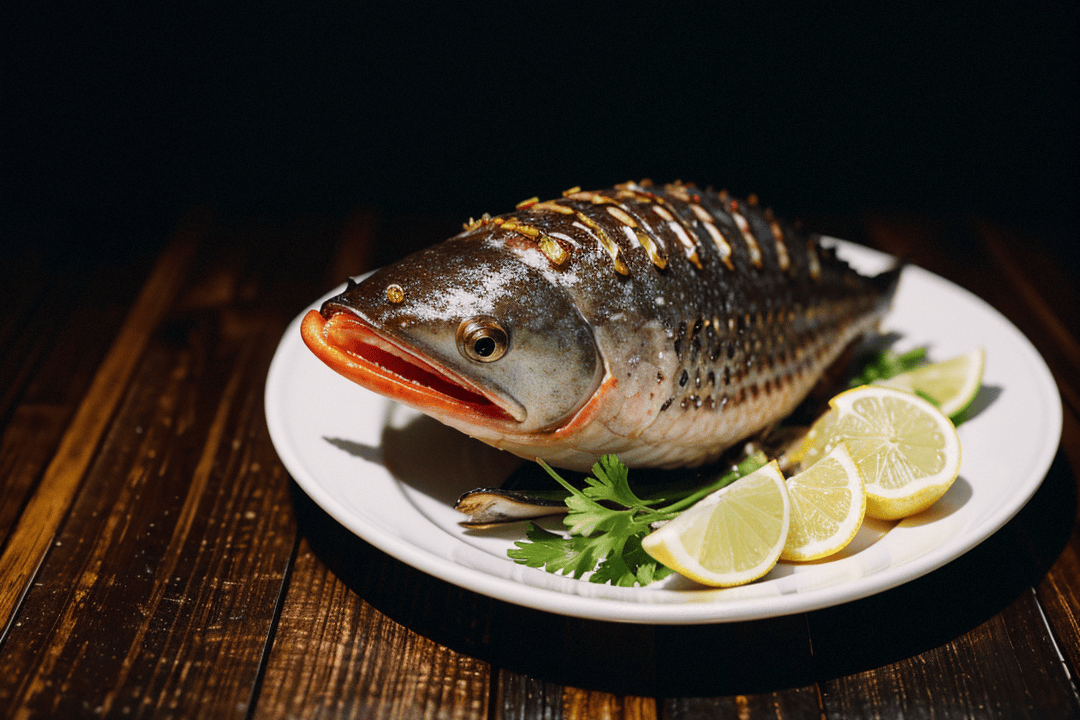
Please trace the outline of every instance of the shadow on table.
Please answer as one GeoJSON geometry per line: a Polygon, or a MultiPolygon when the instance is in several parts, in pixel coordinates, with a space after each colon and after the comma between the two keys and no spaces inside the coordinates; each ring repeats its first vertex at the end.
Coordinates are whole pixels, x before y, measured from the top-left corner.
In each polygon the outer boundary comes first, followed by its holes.
{"type": "Polygon", "coordinates": [[[757,621],[691,626],[659,626],[611,623],[560,616],[497,601],[447,583],[400,563],[352,534],[327,515],[294,485],[294,502],[300,529],[318,556],[346,584],[385,616],[451,649],[544,682],[629,695],[669,697],[747,694],[803,686],[889,664],[949,642],[999,613],[1043,576],[1068,541],[1077,509],[1077,490],[1067,460],[1059,453],[1039,491],[1011,522],[970,552],[939,570],[894,589],[865,599],[808,613],[757,621]]]}

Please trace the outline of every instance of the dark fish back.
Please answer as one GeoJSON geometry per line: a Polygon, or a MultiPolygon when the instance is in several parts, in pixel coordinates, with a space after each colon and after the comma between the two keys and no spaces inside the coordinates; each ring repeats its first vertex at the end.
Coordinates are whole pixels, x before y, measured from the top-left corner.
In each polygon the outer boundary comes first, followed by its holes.
{"type": "Polygon", "coordinates": [[[584,317],[595,327],[623,325],[629,338],[646,323],[657,321],[663,326],[667,347],[678,359],[671,377],[657,377],[657,388],[665,395],[660,409],[724,411],[750,401],[762,401],[815,373],[840,352],[835,345],[865,330],[867,316],[881,315],[890,300],[900,270],[878,278],[863,277],[835,257],[835,252],[762,208],[753,197],[743,202],[726,194],[677,183],[661,187],[629,183],[599,192],[568,191],[561,199],[546,202],[526,201],[514,213],[473,223],[472,228],[509,233],[508,242],[538,247],[547,259],[554,278],[567,282],[584,317]]]}

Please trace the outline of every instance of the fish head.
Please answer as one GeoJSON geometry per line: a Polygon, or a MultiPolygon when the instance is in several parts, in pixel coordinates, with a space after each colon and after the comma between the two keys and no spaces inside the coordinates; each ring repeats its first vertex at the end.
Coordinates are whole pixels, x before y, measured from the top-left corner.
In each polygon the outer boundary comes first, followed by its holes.
{"type": "Polygon", "coordinates": [[[523,263],[521,254],[504,247],[460,243],[452,239],[381,269],[359,282],[349,282],[344,292],[324,302],[319,311],[310,311],[301,325],[306,345],[331,368],[349,379],[477,437],[540,434],[560,427],[585,405],[601,385],[605,367],[591,328],[574,305],[568,285],[544,267],[543,255],[523,263]]]}

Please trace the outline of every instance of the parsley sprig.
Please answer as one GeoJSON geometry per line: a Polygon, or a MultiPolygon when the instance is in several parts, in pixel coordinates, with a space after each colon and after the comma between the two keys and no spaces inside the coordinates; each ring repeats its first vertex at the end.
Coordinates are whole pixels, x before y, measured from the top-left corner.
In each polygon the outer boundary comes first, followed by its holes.
{"type": "Polygon", "coordinates": [[[706,485],[690,490],[668,492],[656,497],[640,498],[630,486],[628,469],[613,455],[604,455],[593,467],[593,476],[586,478],[584,488],[578,488],[568,482],[542,460],[537,461],[569,494],[565,501],[570,511],[562,518],[568,535],[551,532],[533,523],[526,524],[526,541],[517,541],[508,554],[515,562],[580,579],[588,573],[590,582],[609,583],[619,586],[647,585],[672,573],[643,550],[640,540],[651,531],[652,523],[670,520],[702,498],[764,465],[764,455],[754,454],[706,485]]]}
{"type": "MultiPolygon", "coordinates": [[[[885,380],[927,364],[927,349],[924,345],[902,353],[886,350],[871,356],[858,372],[849,382],[849,387],[853,388],[870,384],[877,380],[885,380]]],[[[916,388],[912,392],[935,406],[940,406],[939,402],[926,392],[916,388]]]]}
{"type": "Polygon", "coordinates": [[[899,374],[906,372],[926,363],[927,347],[921,346],[903,353],[898,353],[891,350],[884,350],[867,357],[865,362],[849,382],[849,387],[853,388],[870,384],[879,379],[887,379],[899,374]]]}

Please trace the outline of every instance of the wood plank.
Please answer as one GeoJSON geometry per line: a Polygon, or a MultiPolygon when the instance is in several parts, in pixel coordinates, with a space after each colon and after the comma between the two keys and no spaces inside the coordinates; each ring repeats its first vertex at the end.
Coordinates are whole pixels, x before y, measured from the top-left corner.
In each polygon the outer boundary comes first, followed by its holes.
{"type": "Polygon", "coordinates": [[[564,720],[592,720],[600,718],[615,720],[652,720],[657,717],[655,699],[637,696],[617,696],[612,694],[571,688],[565,688],[563,696],[562,716],[564,720]]]}
{"type": "Polygon", "coordinates": [[[1055,643],[1055,647],[1061,654],[1060,658],[1071,678],[1077,678],[1080,667],[1080,591],[1078,579],[1080,575],[1080,538],[1074,537],[1055,564],[1039,584],[1036,590],[1038,600],[1055,643]]]}
{"type": "Polygon", "coordinates": [[[558,720],[562,719],[563,690],[561,686],[523,675],[501,668],[497,673],[495,695],[495,707],[491,720],[558,720]]]}
{"type": "Polygon", "coordinates": [[[262,400],[267,367],[286,323],[315,288],[324,266],[329,237],[319,227],[307,234],[305,247],[314,257],[285,263],[282,256],[295,253],[296,230],[274,232],[265,226],[234,227],[204,245],[171,313],[154,328],[131,382],[59,534],[0,651],[0,715],[76,716],[87,711],[125,716],[245,717],[256,686],[296,542],[287,478],[267,435],[262,400]]]}
{"type": "Polygon", "coordinates": [[[815,720],[826,717],[818,690],[814,685],[782,691],[752,695],[738,695],[716,698],[695,698],[691,697],[674,699],[665,703],[662,718],[666,720],[707,720],[720,717],[738,718],[742,720],[815,720]]]}
{"type": "Polygon", "coordinates": [[[489,666],[438,644],[387,618],[361,599],[319,560],[307,543],[302,542],[290,579],[290,585],[263,679],[256,709],[261,718],[291,718],[303,707],[306,716],[330,718],[337,717],[407,718],[426,717],[483,718],[488,707],[489,666]]]}
{"type": "Polygon", "coordinates": [[[54,278],[63,292],[45,293],[18,318],[18,326],[0,362],[0,415],[3,432],[0,442],[0,548],[4,543],[30,494],[53,455],[77,407],[123,321],[127,309],[145,278],[146,270],[140,262],[85,269],[83,278],[60,270],[54,278]]]}
{"type": "Polygon", "coordinates": [[[74,409],[69,407],[46,405],[20,406],[5,429],[0,444],[0,547],[4,547],[4,542],[13,528],[43,469],[49,462],[74,409]]]}
{"type": "Polygon", "coordinates": [[[220,356],[199,357],[197,348],[211,343],[194,331],[184,353],[156,342],[140,365],[135,392],[129,395],[76,503],[0,651],[4,667],[30,669],[30,675],[12,672],[0,681],[0,704],[32,715],[73,716],[85,701],[105,714],[148,715],[168,708],[180,715],[241,716],[255,678],[293,546],[286,477],[278,469],[272,447],[263,439],[262,384],[271,343],[265,341],[261,359],[253,349],[235,354],[233,363],[220,356]]]}
{"type": "MultiPolygon", "coordinates": [[[[1040,719],[1073,718],[1080,714],[1080,706],[1061,665],[1051,661],[1044,652],[1046,633],[1032,595],[1027,593],[999,615],[954,641],[886,667],[870,670],[822,684],[826,715],[847,718],[916,717],[951,718],[1000,717],[1040,719]]],[[[851,636],[851,642],[860,642],[859,636],[851,636]]]]}
{"type": "MultiPolygon", "coordinates": [[[[1037,595],[1058,648],[1073,678],[1080,678],[1080,531],[1074,521],[1074,528],[1069,540],[1046,575],[1038,582],[1037,595]]],[[[1076,468],[1080,468],[1080,422],[1070,408],[1065,408],[1062,450],[1068,457],[1073,477],[1077,476],[1076,468]]],[[[1070,504],[1066,498],[1062,502],[1063,506],[1073,508],[1074,514],[1080,509],[1075,486],[1070,504]]]]}
{"type": "MultiPolygon", "coordinates": [[[[328,572],[393,621],[459,654],[461,662],[490,664],[494,715],[506,717],[562,717],[564,713],[601,709],[615,717],[656,713],[656,692],[667,698],[690,692],[698,694],[785,688],[795,679],[812,682],[811,656],[804,618],[795,616],[765,622],[665,628],[567,618],[487,599],[438,580],[395,561],[351,534],[300,493],[295,502],[301,531],[328,572]]],[[[304,652],[311,623],[306,617],[332,617],[358,612],[323,590],[320,609],[291,609],[306,594],[291,595],[305,573],[297,561],[264,683],[264,697],[287,698],[306,691],[309,681],[302,676],[303,661],[321,653],[304,652]],[[286,623],[292,612],[300,619],[286,623]]],[[[340,702],[349,707],[368,706],[354,695],[374,692],[361,683],[341,686],[340,702]]],[[[804,689],[798,689],[789,700],[781,690],[770,702],[803,703],[804,689]]],[[[329,683],[334,672],[327,665],[318,684],[329,683]]],[[[284,712],[284,703],[278,699],[270,716],[284,712]]]]}
{"type": "MultiPolygon", "coordinates": [[[[596,686],[634,687],[643,674],[651,676],[651,634],[628,631],[627,626],[580,621],[494,601],[436,579],[396,561],[358,538],[330,517],[297,488],[294,503],[301,532],[318,562],[309,564],[303,552],[298,556],[264,678],[258,715],[283,717],[291,697],[303,696],[332,716],[339,712],[325,706],[324,696],[335,697],[341,707],[391,717],[403,700],[385,694],[415,692],[407,685],[391,686],[372,669],[358,682],[356,672],[344,672],[341,663],[363,668],[389,653],[405,675],[424,672],[437,683],[466,670],[483,682],[455,681],[462,692],[449,697],[409,696],[433,716],[472,716],[492,705],[509,718],[544,707],[546,712],[564,712],[564,687],[576,680],[591,693],[596,686]],[[367,625],[346,635],[355,639],[342,643],[343,632],[333,628],[325,631],[314,618],[341,618],[361,615],[367,625]],[[408,641],[418,655],[410,654],[382,638],[400,633],[399,626],[419,639],[408,641]],[[543,677],[543,699],[514,689],[543,677]],[[444,660],[457,668],[431,663],[432,650],[421,650],[428,643],[450,654],[444,660]],[[333,591],[327,590],[326,576],[333,578],[333,591]],[[316,643],[322,649],[317,654],[309,650],[316,643]],[[337,655],[326,654],[337,643],[337,655]],[[338,679],[342,672],[352,680],[338,679]]],[[[581,690],[572,690],[576,702],[611,703],[616,694],[604,689],[591,700],[581,701],[581,690]]],[[[434,655],[441,664],[445,656],[434,655]]]]}
{"type": "Polygon", "coordinates": [[[173,301],[188,262],[200,238],[201,226],[193,223],[178,232],[148,279],[101,366],[43,476],[38,489],[21,514],[19,522],[10,535],[0,560],[0,628],[8,628],[17,610],[18,605],[45,554],[91,460],[94,452],[153,329],[173,301]]]}

